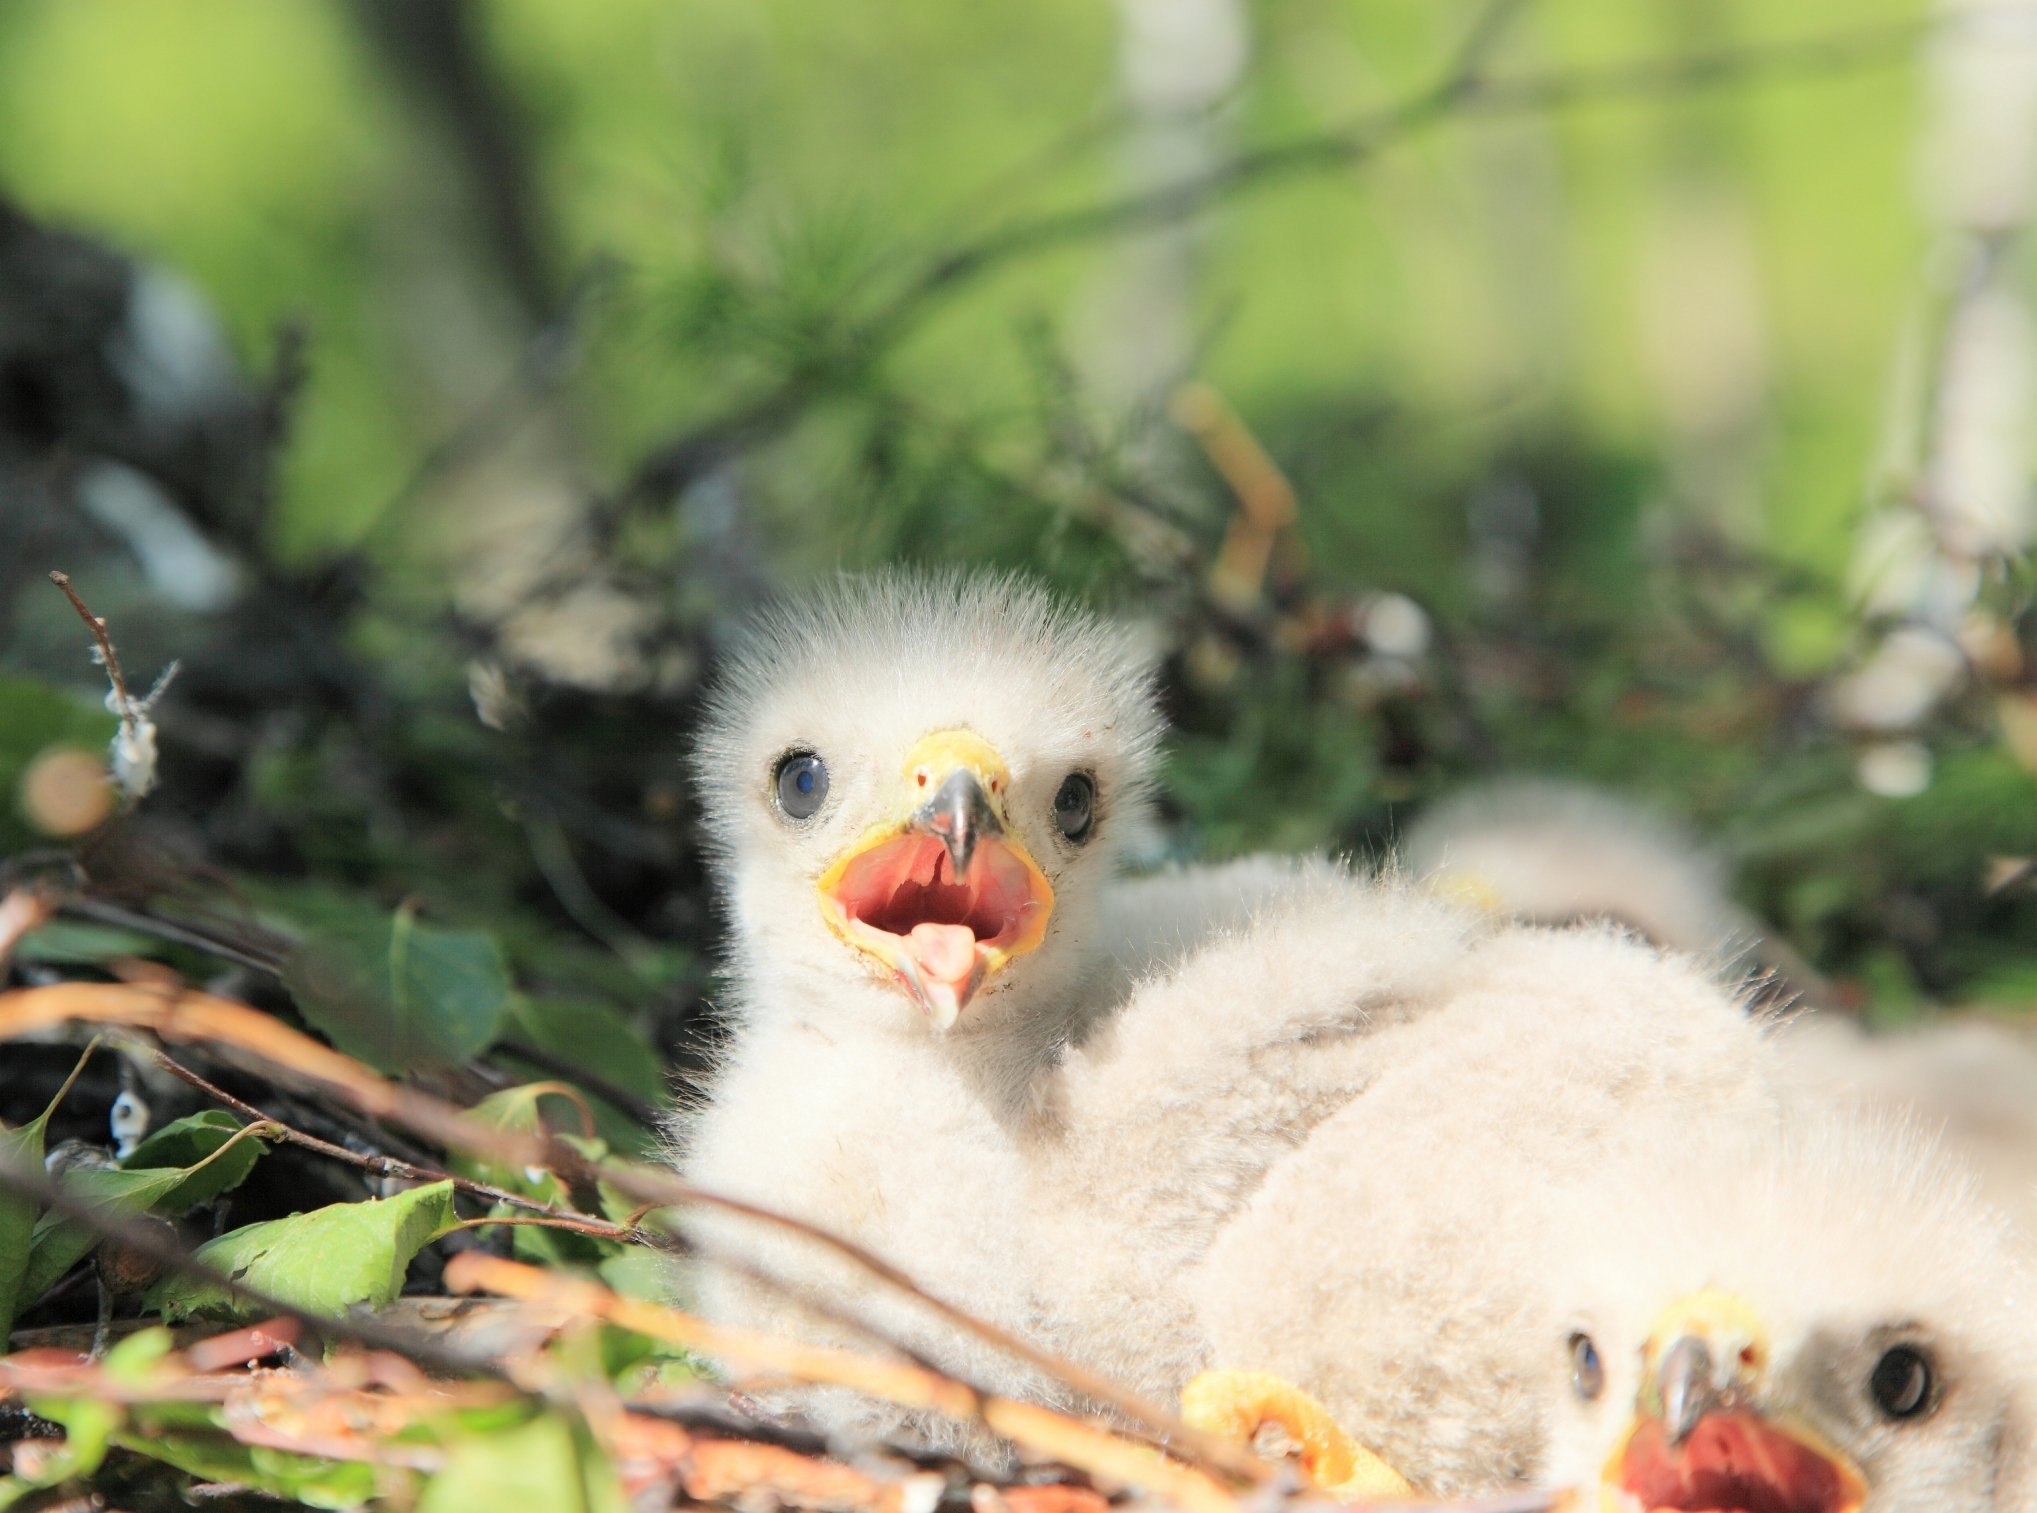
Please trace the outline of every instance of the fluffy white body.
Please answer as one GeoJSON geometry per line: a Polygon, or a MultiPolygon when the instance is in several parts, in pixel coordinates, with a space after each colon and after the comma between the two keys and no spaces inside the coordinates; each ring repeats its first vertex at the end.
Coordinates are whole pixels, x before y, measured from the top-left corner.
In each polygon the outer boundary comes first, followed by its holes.
{"type": "Polygon", "coordinates": [[[1705,1122],[1762,1119],[1770,1107],[1763,1029],[1701,969],[1608,931],[1510,928],[1472,945],[1432,989],[1427,1010],[1383,1027],[1365,1041],[1362,1087],[1276,1167],[1203,1257],[1186,1284],[1211,1365],[1273,1372],[1316,1396],[1347,1430],[1432,1496],[1469,1496],[1534,1481],[1551,1408],[1543,1373],[1552,1306],[1540,1282],[1560,1217],[1555,1193],[1583,1181],[1621,1149],[1676,1142],[1705,1122]]]}
{"type": "MultiPolygon", "coordinates": [[[[1796,1110],[1777,1128],[1707,1125],[1697,1139],[1644,1153],[1582,1191],[1546,1268],[1559,1316],[1543,1351],[1545,1394],[1555,1406],[1546,1474],[1557,1484],[1597,1485],[1657,1393],[1671,1333],[1710,1338],[1712,1373],[1699,1390],[1781,1429],[1809,1433],[1853,1466],[1865,1483],[1862,1513],[2019,1513],[2037,1507],[2037,1298],[2001,1215],[1979,1198],[1973,1179],[1917,1127],[1833,1110],[1796,1110]],[[1575,1339],[1592,1340],[1603,1377],[1577,1388],[1575,1339]]],[[[1803,1490],[1789,1508],[1821,1506],[1803,1490]]]]}
{"type": "Polygon", "coordinates": [[[1274,898],[1241,925],[1219,928],[1171,970],[1148,977],[1043,1082],[1038,1117],[1025,1131],[1025,1206],[1036,1291],[1049,1300],[1032,1327],[1053,1348],[1159,1402],[1172,1402],[1188,1379],[1213,1362],[1186,1290],[1187,1274],[1268,1177],[1392,1061],[1394,1028],[1437,1010],[1459,986],[1466,962],[1494,922],[1391,879],[1373,881],[1324,867],[1305,886],[1274,898]]]}
{"type": "MultiPolygon", "coordinates": [[[[1206,1366],[1269,1369],[1320,1395],[1347,1426],[1433,1493],[1491,1490],[1544,1472],[1552,1417],[1563,1406],[1547,1367],[1571,1275],[1548,1264],[1615,1155],[1673,1151],[1770,1118],[1775,1057],[1740,1003],[1698,967],[1606,930],[1536,930],[1320,863],[1253,862],[1128,882],[1116,877],[1118,849],[1138,823],[1158,725],[1141,662],[1107,630],[1020,586],[910,577],[843,591],[769,627],[734,664],[697,764],[731,913],[734,1038],[713,1095],[679,1130],[691,1179],[847,1236],[901,1265],[940,1295],[1164,1401],[1206,1366]],[[926,751],[959,761],[977,748],[968,810],[1016,883],[900,919],[857,891],[855,870],[966,812],[909,810],[926,751]],[[791,758],[826,760],[825,803],[796,807],[791,758]],[[1053,907],[1030,946],[1001,950],[1046,895],[1053,907]],[[1092,785],[1077,826],[1062,803],[1071,773],[1092,785]],[[951,949],[959,932],[977,951],[973,967],[951,949]]],[[[854,1337],[845,1313],[995,1389],[1053,1401],[1057,1389],[819,1249],[769,1229],[707,1216],[696,1231],[718,1257],[693,1275],[694,1303],[714,1319],[825,1340],[854,1337]]],[[[939,1443],[960,1437],[866,1402],[804,1399],[800,1406],[842,1432],[920,1428],[939,1443]]],[[[968,861],[901,890],[962,886],[968,861]]],[[[1776,1235],[1809,1221],[1779,1209],[1776,1235]]]]}

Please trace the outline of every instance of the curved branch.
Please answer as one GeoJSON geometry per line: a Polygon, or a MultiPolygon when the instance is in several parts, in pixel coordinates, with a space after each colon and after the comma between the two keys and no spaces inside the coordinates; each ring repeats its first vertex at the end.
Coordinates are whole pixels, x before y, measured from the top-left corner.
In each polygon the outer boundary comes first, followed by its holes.
{"type": "Polygon", "coordinates": [[[903,342],[952,294],[1006,265],[1044,251],[1179,222],[1217,204],[1303,173],[1358,166],[1449,117],[1521,115],[1789,77],[1806,78],[1851,72],[1905,57],[1930,28],[1921,21],[1842,30],[1778,44],[1720,48],[1591,68],[1550,71],[1494,80],[1485,73],[1486,57],[1515,0],[1493,0],[1437,79],[1401,102],[1332,131],[1245,151],[1210,169],[1153,189],[1055,212],[989,232],[933,255],[873,314],[850,326],[827,354],[801,364],[747,400],[666,442],[645,458],[605,505],[603,513],[620,513],[645,500],[666,497],[743,450],[785,431],[815,403],[903,342]]]}

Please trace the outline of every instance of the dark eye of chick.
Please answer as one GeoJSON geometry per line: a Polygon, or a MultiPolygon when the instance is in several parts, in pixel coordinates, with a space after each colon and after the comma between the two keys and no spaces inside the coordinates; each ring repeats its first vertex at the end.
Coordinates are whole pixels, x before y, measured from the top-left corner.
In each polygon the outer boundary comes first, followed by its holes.
{"type": "Polygon", "coordinates": [[[1902,1420],[1917,1417],[1931,1405],[1933,1377],[1930,1361],[1919,1349],[1908,1345],[1897,1345],[1884,1353],[1876,1364],[1869,1380],[1870,1393],[1878,1409],[1891,1420],[1902,1420]]]}
{"type": "Polygon", "coordinates": [[[825,799],[828,789],[828,775],[826,765],[818,755],[804,750],[787,753],[778,763],[774,775],[775,798],[780,811],[790,820],[804,820],[818,811],[825,799]]]}
{"type": "Polygon", "coordinates": [[[1076,772],[1068,775],[1058,789],[1054,802],[1054,815],[1057,826],[1065,838],[1079,844],[1087,839],[1093,827],[1094,817],[1095,783],[1087,773],[1076,772]]]}
{"type": "Polygon", "coordinates": [[[1601,1359],[1594,1343],[1588,1335],[1576,1333],[1570,1337],[1569,1345],[1572,1365],[1571,1378],[1573,1389],[1581,1400],[1595,1401],[1604,1389],[1604,1374],[1601,1359]]]}

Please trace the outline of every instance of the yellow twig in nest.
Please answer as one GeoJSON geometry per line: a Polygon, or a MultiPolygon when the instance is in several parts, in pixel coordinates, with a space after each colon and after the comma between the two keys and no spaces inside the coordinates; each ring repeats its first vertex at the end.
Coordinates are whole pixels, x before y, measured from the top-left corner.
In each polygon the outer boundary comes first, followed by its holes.
{"type": "Polygon", "coordinates": [[[717,1325],[677,1310],[626,1298],[591,1282],[468,1250],[448,1262],[445,1284],[457,1291],[483,1290],[519,1300],[538,1302],[712,1356],[775,1372],[806,1384],[844,1387],[908,1408],[933,1411],[961,1422],[979,1423],[1032,1452],[1095,1476],[1158,1493],[1189,1513],[1236,1513],[1238,1501],[1206,1474],[1165,1458],[1154,1450],[1051,1410],[978,1391],[929,1369],[801,1343],[765,1333],[717,1325]]]}
{"type": "MultiPolygon", "coordinates": [[[[1262,598],[1276,550],[1299,519],[1298,501],[1292,485],[1253,434],[1214,388],[1198,383],[1182,386],[1170,406],[1176,422],[1193,436],[1236,497],[1239,505],[1209,574],[1209,592],[1220,605],[1243,614],[1262,598]]],[[[1289,541],[1287,568],[1300,569],[1299,548],[1289,541]]]]}

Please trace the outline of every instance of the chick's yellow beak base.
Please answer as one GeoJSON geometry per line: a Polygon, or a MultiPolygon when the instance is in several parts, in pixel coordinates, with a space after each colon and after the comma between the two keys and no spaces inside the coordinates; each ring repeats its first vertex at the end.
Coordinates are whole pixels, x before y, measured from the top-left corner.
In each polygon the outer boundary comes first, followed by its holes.
{"type": "Polygon", "coordinates": [[[994,747],[970,730],[936,731],[913,745],[899,774],[895,817],[872,826],[831,865],[817,882],[821,911],[834,933],[896,978],[912,995],[936,1030],[949,1030],[982,984],[1043,940],[1053,905],[1053,888],[1009,826],[1010,773],[994,747]]]}

